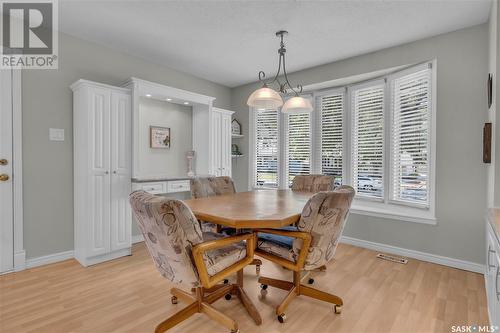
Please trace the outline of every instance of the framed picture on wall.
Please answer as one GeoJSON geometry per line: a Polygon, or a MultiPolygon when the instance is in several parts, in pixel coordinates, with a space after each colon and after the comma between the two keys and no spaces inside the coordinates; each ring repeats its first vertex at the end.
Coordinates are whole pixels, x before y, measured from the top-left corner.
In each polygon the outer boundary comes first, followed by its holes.
{"type": "Polygon", "coordinates": [[[155,126],[150,126],[150,147],[153,148],[167,149],[170,148],[170,128],[155,126]]]}

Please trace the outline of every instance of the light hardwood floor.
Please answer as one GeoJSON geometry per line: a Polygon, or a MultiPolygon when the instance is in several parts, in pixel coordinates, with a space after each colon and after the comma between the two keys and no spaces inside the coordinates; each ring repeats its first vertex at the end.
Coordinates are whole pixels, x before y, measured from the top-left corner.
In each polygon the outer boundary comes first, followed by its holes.
{"type": "MultiPolygon", "coordinates": [[[[410,259],[406,266],[375,258],[375,252],[343,244],[338,248],[335,260],[329,264],[326,272],[315,274],[315,287],[341,296],[344,301],[343,313],[335,316],[331,305],[305,297],[298,297],[287,311],[287,322],[281,325],[275,318],[274,308],[287,293],[270,287],[266,299],[260,299],[260,290],[253,265],[245,269],[245,289],[259,309],[263,319],[262,326],[256,326],[238,300],[219,300],[213,305],[239,322],[241,333],[311,332],[451,332],[451,325],[488,325],[483,275],[410,259]]],[[[171,306],[169,290],[173,285],[157,273],[143,243],[134,245],[133,256],[83,269],[74,259],[17,273],[0,276],[0,332],[49,332],[53,333],[72,332],[152,332],[158,323],[185,306],[182,302],[171,306]]],[[[225,328],[201,315],[197,315],[168,332],[227,332],[225,328]]],[[[280,278],[291,278],[290,273],[264,260],[261,275],[280,278]]]]}

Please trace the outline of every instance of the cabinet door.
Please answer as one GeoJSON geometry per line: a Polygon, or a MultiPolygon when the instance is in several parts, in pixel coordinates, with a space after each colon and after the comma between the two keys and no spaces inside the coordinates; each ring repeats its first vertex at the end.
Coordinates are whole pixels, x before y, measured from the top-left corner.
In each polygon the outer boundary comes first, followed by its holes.
{"type": "Polygon", "coordinates": [[[221,120],[222,114],[217,111],[212,111],[212,125],[211,129],[212,141],[212,173],[216,176],[222,176],[221,149],[221,120]]]}
{"type": "Polygon", "coordinates": [[[486,256],[487,257],[485,278],[486,282],[486,286],[485,286],[487,295],[488,309],[490,317],[491,325],[496,325],[498,326],[500,318],[500,300],[499,302],[500,295],[497,293],[500,292],[500,255],[497,243],[496,237],[488,222],[486,228],[487,251],[486,256]]]}
{"type": "Polygon", "coordinates": [[[222,174],[225,176],[231,176],[232,171],[231,164],[231,138],[232,140],[231,133],[231,115],[227,114],[223,114],[221,118],[221,160],[222,174]]]}
{"type": "Polygon", "coordinates": [[[99,88],[89,88],[88,102],[89,106],[89,164],[90,174],[88,199],[89,205],[89,220],[87,240],[87,257],[104,254],[110,251],[110,139],[110,90],[99,88]]]}
{"type": "Polygon", "coordinates": [[[131,153],[132,149],[131,128],[131,99],[128,94],[113,92],[111,96],[111,250],[116,250],[131,247],[131,210],[128,198],[131,191],[131,153]]]}
{"type": "Polygon", "coordinates": [[[496,250],[495,261],[496,268],[494,271],[492,281],[491,291],[493,302],[493,304],[490,310],[491,319],[492,325],[496,326],[500,326],[500,255],[498,247],[496,250]]]}

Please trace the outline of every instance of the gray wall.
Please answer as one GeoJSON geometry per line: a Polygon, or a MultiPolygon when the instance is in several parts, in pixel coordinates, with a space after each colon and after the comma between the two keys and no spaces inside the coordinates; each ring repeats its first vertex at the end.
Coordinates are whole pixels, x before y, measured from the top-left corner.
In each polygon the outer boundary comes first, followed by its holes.
{"type": "MultiPolygon", "coordinates": [[[[487,106],[485,92],[488,57],[488,24],[473,27],[360,56],[300,71],[290,75],[291,83],[311,84],[408,64],[416,63],[437,58],[437,171],[436,208],[437,226],[351,214],[344,234],[351,237],[479,263],[484,263],[484,218],[486,206],[486,167],[482,162],[482,127],[487,118],[487,106]]],[[[259,86],[255,83],[232,89],[231,97],[232,109],[238,112],[234,115],[242,124],[245,141],[240,142],[241,151],[248,156],[248,109],[245,103],[249,94],[259,86]]],[[[238,190],[246,190],[248,185],[248,161],[246,157],[239,160],[233,168],[233,177],[237,183],[238,190]]]]}
{"type": "Polygon", "coordinates": [[[60,33],[59,46],[59,70],[24,70],[22,75],[23,103],[24,219],[24,243],[27,253],[27,259],[74,249],[73,248],[73,146],[72,137],[72,93],[69,87],[73,82],[81,78],[116,85],[133,76],[215,97],[215,105],[224,108],[230,107],[230,89],[225,87],[175,70],[152,64],[135,57],[116,52],[108,48],[60,33]],[[66,140],[62,142],[48,141],[49,127],[65,129],[66,140]]]}
{"type": "Polygon", "coordinates": [[[492,123],[492,143],[491,164],[487,166],[487,199],[488,207],[492,207],[499,204],[500,199],[499,197],[500,183],[496,183],[496,177],[495,173],[499,172],[496,167],[496,149],[500,149],[500,145],[496,145],[495,141],[500,139],[500,136],[495,133],[497,131],[496,120],[496,111],[497,105],[496,101],[497,91],[497,47],[498,49],[497,40],[498,36],[497,31],[497,14],[499,9],[497,1],[493,0],[489,18],[489,29],[488,33],[489,37],[488,70],[493,76],[492,104],[488,112],[488,121],[492,123]]]}
{"type": "Polygon", "coordinates": [[[138,158],[141,163],[141,178],[166,176],[173,177],[177,177],[186,176],[187,166],[185,155],[187,151],[192,150],[192,107],[167,102],[148,98],[141,97],[139,105],[139,149],[138,158]],[[150,126],[157,126],[170,128],[171,145],[169,149],[158,149],[150,147],[150,126]]]}

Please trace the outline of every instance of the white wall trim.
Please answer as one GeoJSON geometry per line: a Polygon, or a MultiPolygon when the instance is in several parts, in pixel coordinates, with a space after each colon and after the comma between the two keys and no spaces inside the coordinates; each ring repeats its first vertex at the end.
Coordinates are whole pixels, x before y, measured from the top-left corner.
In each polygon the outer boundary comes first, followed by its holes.
{"type": "Polygon", "coordinates": [[[35,258],[33,258],[26,260],[26,268],[32,268],[44,265],[55,263],[66,260],[75,258],[74,257],[74,252],[75,251],[71,250],[70,251],[66,251],[48,255],[35,258]]]}
{"type": "MultiPolygon", "coordinates": [[[[433,263],[460,269],[478,273],[484,274],[485,266],[481,264],[432,254],[393,246],[369,241],[354,238],[346,236],[342,236],[341,243],[347,244],[376,251],[384,252],[433,263]]],[[[31,268],[54,263],[74,258],[74,250],[62,252],[39,257],[26,260],[26,268],[31,268]]],[[[132,235],[132,242],[134,244],[144,241],[143,235],[132,235]]]]}
{"type": "Polygon", "coordinates": [[[26,258],[23,239],[23,231],[24,227],[23,218],[23,189],[22,156],[22,81],[21,70],[13,70],[12,83],[12,88],[13,94],[12,98],[13,104],[12,114],[13,128],[13,199],[14,205],[13,209],[14,217],[14,270],[19,271],[25,269],[26,263],[26,258]]]}
{"type": "Polygon", "coordinates": [[[131,240],[132,244],[137,244],[135,243],[143,242],[144,240],[143,235],[141,234],[137,235],[132,235],[132,239],[131,240]]]}
{"type": "Polygon", "coordinates": [[[481,264],[443,256],[417,251],[374,242],[354,238],[346,236],[342,236],[340,242],[342,243],[377,251],[398,255],[415,259],[428,262],[442,265],[478,273],[484,274],[485,270],[485,266],[481,264]]]}

